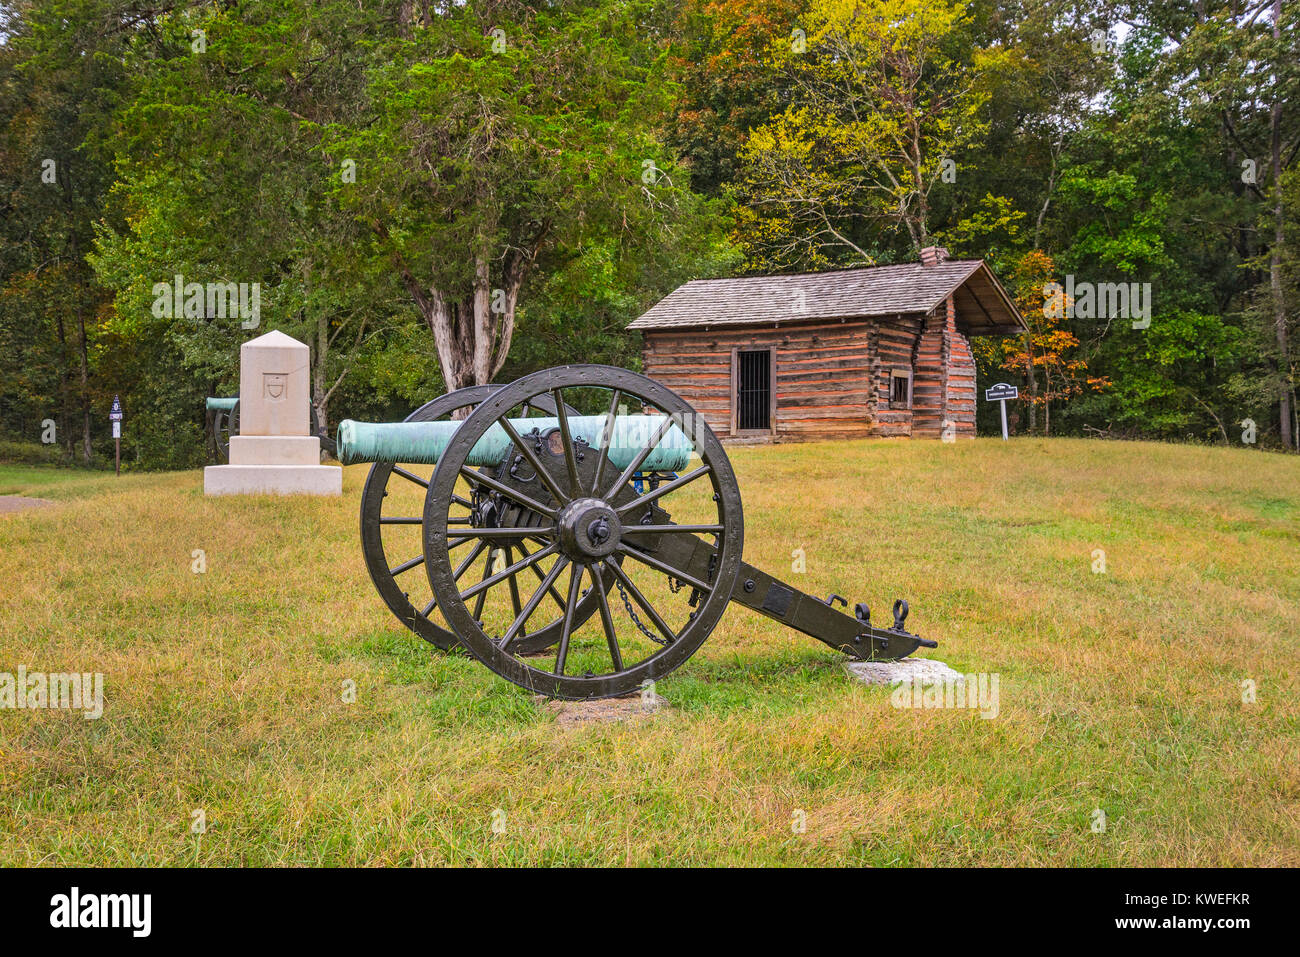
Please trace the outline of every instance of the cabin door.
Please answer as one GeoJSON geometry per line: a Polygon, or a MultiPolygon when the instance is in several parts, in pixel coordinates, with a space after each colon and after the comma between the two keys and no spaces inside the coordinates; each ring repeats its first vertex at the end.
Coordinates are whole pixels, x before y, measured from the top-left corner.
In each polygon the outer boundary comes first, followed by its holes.
{"type": "Polygon", "coordinates": [[[772,432],[774,417],[772,361],[772,349],[737,349],[733,356],[733,431],[737,433],[772,432]]]}

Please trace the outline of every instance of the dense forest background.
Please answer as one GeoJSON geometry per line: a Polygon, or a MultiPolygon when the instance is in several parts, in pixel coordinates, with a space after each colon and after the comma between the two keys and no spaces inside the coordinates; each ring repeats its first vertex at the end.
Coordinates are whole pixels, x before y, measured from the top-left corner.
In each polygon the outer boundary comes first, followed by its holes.
{"type": "Polygon", "coordinates": [[[312,345],[313,400],[322,419],[398,417],[446,389],[578,360],[637,366],[639,342],[625,324],[684,280],[706,276],[809,270],[913,260],[924,245],[943,244],[957,257],[986,257],[1018,300],[1032,330],[1020,339],[977,342],[981,381],[1019,384],[1018,430],[1297,447],[1294,325],[1299,295],[1300,34],[1296,1],[1071,3],[1054,0],[587,0],[468,2],[27,0],[0,5],[0,454],[99,463],[113,458],[107,409],[117,393],[126,411],[122,461],[139,468],[190,468],[205,459],[203,397],[237,393],[239,344],[276,328],[312,345]],[[1122,283],[1149,289],[1149,315],[1084,302],[1079,288],[1122,283]]]}

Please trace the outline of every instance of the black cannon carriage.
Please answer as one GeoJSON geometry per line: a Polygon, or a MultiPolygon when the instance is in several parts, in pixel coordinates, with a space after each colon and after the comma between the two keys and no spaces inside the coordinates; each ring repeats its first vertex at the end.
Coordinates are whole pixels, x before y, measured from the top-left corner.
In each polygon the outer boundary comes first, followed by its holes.
{"type": "Polygon", "coordinates": [[[405,625],[442,649],[462,648],[499,675],[533,692],[564,699],[603,698],[631,693],[683,664],[707,638],[733,601],[860,660],[895,660],[935,643],[906,630],[907,601],[894,602],[892,624],[879,628],[862,602],[849,614],[842,596],[814,597],[742,561],[744,529],[740,490],[724,449],[700,414],[669,389],[639,374],[601,365],[575,365],[540,371],[506,386],[485,386],[451,393],[419,409],[403,423],[340,423],[336,449],[342,463],[373,462],[361,501],[361,534],[366,564],[382,599],[405,625]]]}

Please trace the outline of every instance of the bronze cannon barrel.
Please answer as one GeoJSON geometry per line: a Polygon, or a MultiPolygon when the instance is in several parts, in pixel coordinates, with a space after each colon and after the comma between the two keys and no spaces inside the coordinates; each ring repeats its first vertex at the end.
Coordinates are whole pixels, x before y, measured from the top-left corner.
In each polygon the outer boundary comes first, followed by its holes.
{"type": "MultiPolygon", "coordinates": [[[[337,435],[337,456],[344,465],[371,462],[436,464],[461,424],[455,421],[372,423],[345,420],[339,424],[337,435]]],[[[664,420],[662,415],[616,415],[609,444],[609,462],[619,469],[625,468],[654,437],[664,420]]],[[[683,469],[695,451],[694,444],[678,423],[668,429],[641,466],[642,470],[675,472],[683,469]]],[[[497,422],[489,428],[473,447],[466,461],[469,466],[492,466],[500,464],[512,442],[505,430],[497,422]]],[[[601,450],[607,420],[605,415],[569,415],[568,422],[573,439],[581,439],[592,449],[601,450]]],[[[510,419],[512,427],[524,438],[536,431],[544,435],[559,426],[556,417],[510,419]]]]}

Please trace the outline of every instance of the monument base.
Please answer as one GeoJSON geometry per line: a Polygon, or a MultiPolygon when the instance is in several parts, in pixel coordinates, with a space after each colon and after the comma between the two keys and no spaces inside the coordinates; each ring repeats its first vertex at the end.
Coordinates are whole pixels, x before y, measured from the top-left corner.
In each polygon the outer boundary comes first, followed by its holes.
{"type": "Polygon", "coordinates": [[[229,465],[297,466],[308,465],[320,465],[320,439],[316,436],[252,436],[240,434],[229,438],[229,465]]]}
{"type": "Polygon", "coordinates": [[[206,495],[245,494],[277,494],[342,495],[342,468],[319,465],[223,465],[206,467],[204,471],[204,490],[206,495]]]}

